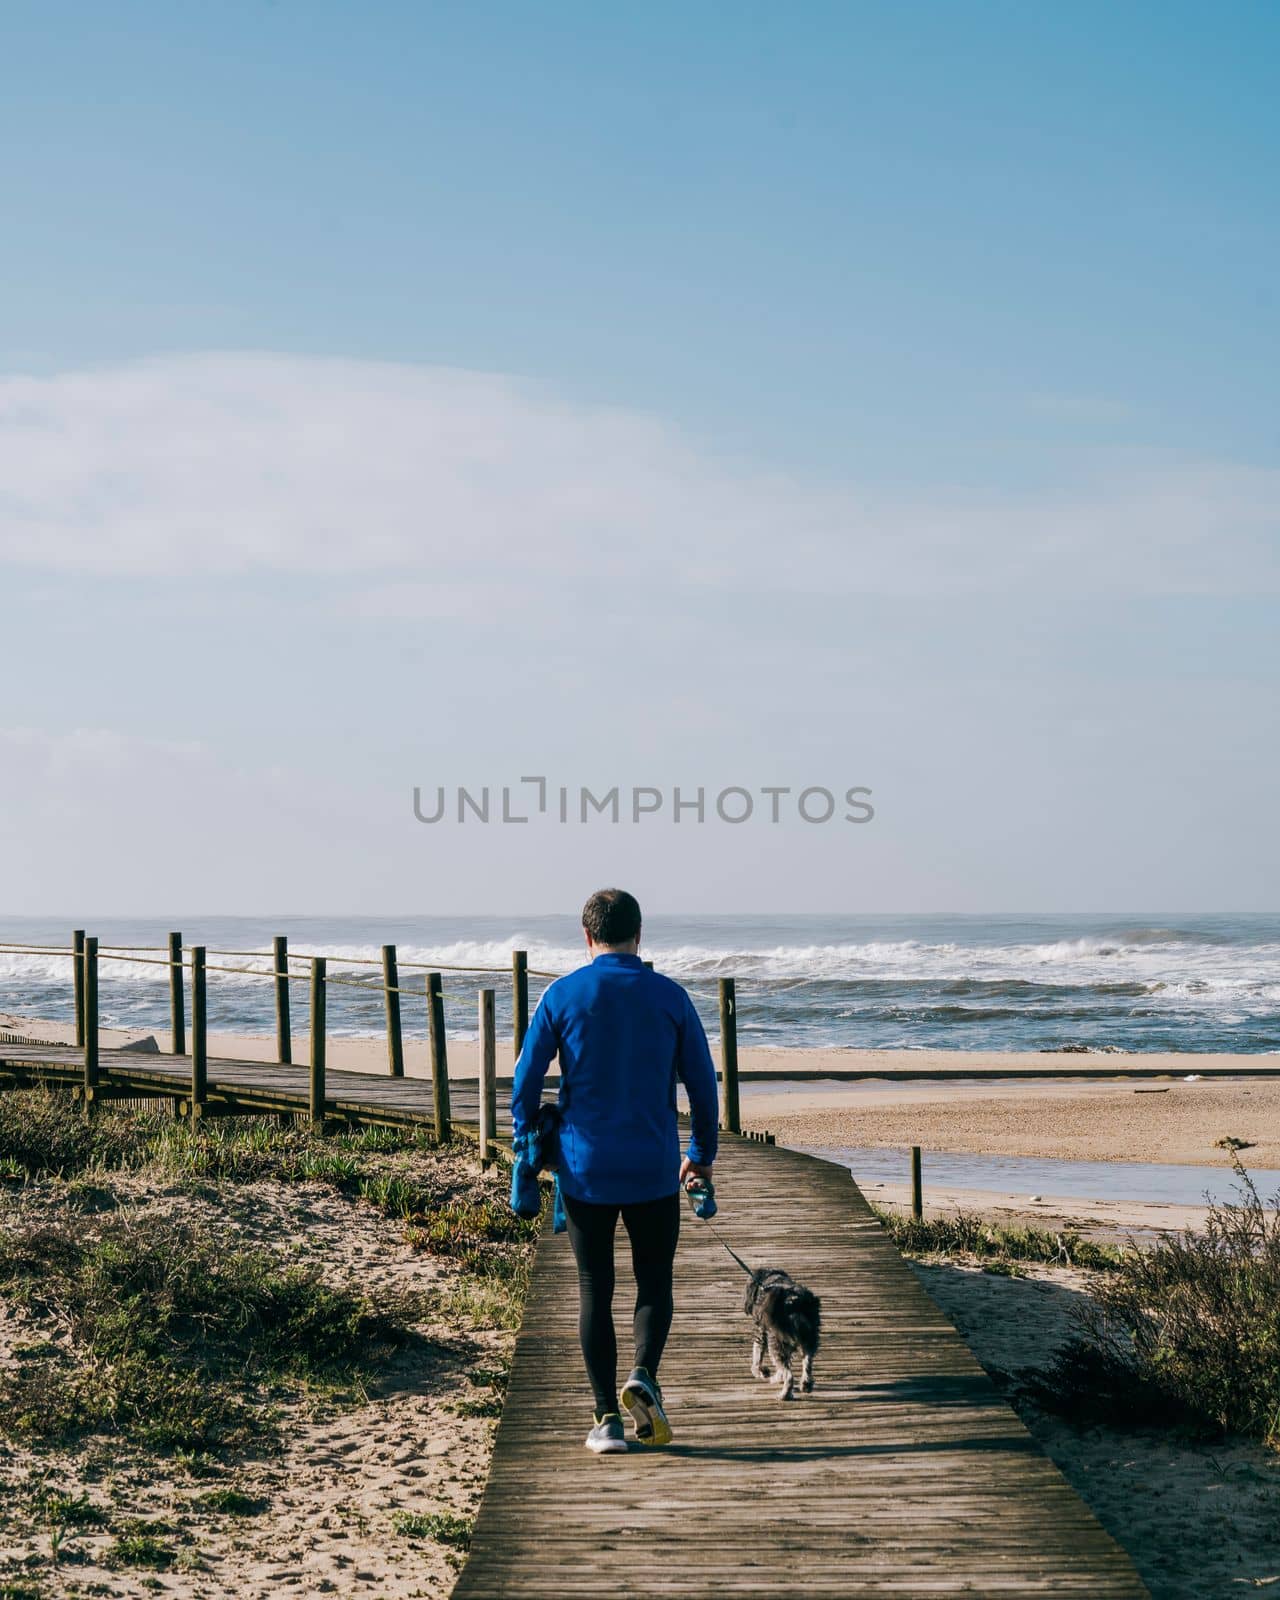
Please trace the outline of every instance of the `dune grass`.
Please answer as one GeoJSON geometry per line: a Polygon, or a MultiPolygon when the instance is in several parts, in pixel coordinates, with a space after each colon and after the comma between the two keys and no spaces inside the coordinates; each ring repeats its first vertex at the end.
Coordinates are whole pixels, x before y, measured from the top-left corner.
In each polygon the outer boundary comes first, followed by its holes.
{"type": "Polygon", "coordinates": [[[255,1118],[214,1124],[196,1132],[166,1115],[111,1108],[87,1119],[53,1093],[26,1091],[0,1095],[0,1182],[36,1189],[47,1203],[0,1228],[0,1294],[39,1330],[0,1377],[0,1435],[49,1443],[105,1432],[195,1460],[211,1451],[260,1449],[273,1435],[279,1402],[309,1390],[357,1392],[421,1322],[438,1315],[470,1328],[512,1327],[519,1321],[538,1224],[516,1218],[499,1198],[500,1179],[460,1179],[458,1162],[437,1163],[429,1137],[378,1128],[324,1139],[308,1127],[255,1118]],[[375,1305],[358,1289],[328,1286],[316,1269],[285,1261],[269,1249],[229,1248],[224,1231],[213,1224],[160,1220],[114,1191],[124,1176],[217,1192],[222,1185],[319,1183],[355,1203],[369,1203],[395,1222],[405,1242],[458,1268],[433,1284],[432,1305],[375,1305]]]}
{"type": "Polygon", "coordinates": [[[328,1182],[335,1186],[357,1182],[369,1157],[444,1149],[458,1152],[467,1148],[461,1141],[439,1148],[427,1130],[372,1128],[320,1137],[303,1121],[281,1124],[268,1117],[208,1121],[197,1130],[167,1112],[106,1107],[90,1118],[78,1113],[64,1095],[38,1089],[0,1094],[0,1175],[17,1182],[24,1177],[70,1179],[84,1174],[147,1170],[176,1177],[250,1182],[265,1179],[328,1182]]]}
{"type": "Polygon", "coordinates": [[[1034,1262],[1106,1271],[1120,1270],[1127,1252],[1119,1248],[1095,1243],[1068,1229],[1060,1232],[1030,1227],[998,1227],[977,1214],[960,1212],[952,1216],[920,1220],[873,1206],[873,1210],[903,1254],[915,1257],[931,1255],[961,1255],[975,1258],[984,1265],[1034,1262]]]}
{"type": "Polygon", "coordinates": [[[15,1437],[65,1443],[88,1433],[113,1433],[160,1451],[247,1447],[272,1433],[272,1395],[312,1387],[346,1388],[370,1376],[409,1335],[404,1318],[349,1290],[330,1288],[311,1267],[284,1265],[268,1250],[228,1249],[220,1230],[131,1215],[107,1217],[90,1230],[75,1216],[62,1215],[0,1230],[0,1293],[32,1314],[48,1337],[19,1352],[16,1367],[0,1374],[0,1431],[15,1437]]]}
{"type": "Polygon", "coordinates": [[[66,1097],[39,1090],[0,1093],[0,1178],[18,1182],[25,1178],[71,1177],[90,1170],[109,1172],[135,1164],[148,1144],[151,1129],[161,1125],[159,1114],[114,1115],[90,1118],[75,1114],[66,1097]]]}

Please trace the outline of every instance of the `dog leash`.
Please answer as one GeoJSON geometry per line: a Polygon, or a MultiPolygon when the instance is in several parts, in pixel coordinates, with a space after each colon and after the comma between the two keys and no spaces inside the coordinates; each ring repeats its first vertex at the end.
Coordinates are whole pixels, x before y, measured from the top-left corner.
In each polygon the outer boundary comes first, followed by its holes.
{"type": "Polygon", "coordinates": [[[714,1194],[714,1186],[709,1180],[695,1177],[686,1184],[686,1192],[695,1215],[702,1220],[715,1238],[737,1264],[749,1277],[753,1275],[753,1270],[729,1245],[709,1219],[717,1210],[714,1194]]]}
{"type": "Polygon", "coordinates": [[[749,1277],[754,1275],[754,1271],[727,1243],[715,1228],[708,1221],[707,1225],[713,1235],[737,1264],[749,1277]]]}

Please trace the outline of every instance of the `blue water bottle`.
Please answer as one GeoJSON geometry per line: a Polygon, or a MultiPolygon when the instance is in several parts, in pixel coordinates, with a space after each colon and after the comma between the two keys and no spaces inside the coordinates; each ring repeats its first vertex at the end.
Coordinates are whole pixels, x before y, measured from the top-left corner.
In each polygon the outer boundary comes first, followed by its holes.
{"type": "Polygon", "coordinates": [[[717,1214],[714,1185],[710,1180],[693,1174],[686,1182],[685,1189],[695,1216],[701,1219],[710,1219],[717,1214]]]}

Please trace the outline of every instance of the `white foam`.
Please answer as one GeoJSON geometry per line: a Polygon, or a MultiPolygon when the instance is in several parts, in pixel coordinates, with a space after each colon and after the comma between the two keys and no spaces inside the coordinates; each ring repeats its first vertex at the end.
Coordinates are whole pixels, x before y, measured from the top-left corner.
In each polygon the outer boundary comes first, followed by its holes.
{"type": "MultiPolygon", "coordinates": [[[[1086,986],[1134,981],[1173,997],[1191,997],[1209,991],[1280,995],[1280,944],[1193,943],[1186,938],[1124,942],[1105,936],[1039,943],[973,945],[913,940],[747,947],[692,943],[644,948],[660,970],[682,979],[711,981],[725,975],[781,982],[892,980],[901,982],[1030,981],[1086,986]]],[[[560,974],[586,963],[582,946],[540,942],[516,932],[507,939],[399,945],[398,959],[402,968],[474,968],[498,978],[510,972],[512,950],[526,948],[532,970],[560,974]]],[[[380,979],[380,946],[362,942],[312,942],[294,953],[299,964],[308,955],[323,955],[342,976],[380,979]]],[[[0,982],[70,983],[71,961],[69,954],[0,952],[0,982]]],[[[165,966],[127,960],[107,952],[99,957],[101,983],[153,986],[168,982],[165,966]]],[[[253,971],[210,971],[209,982],[225,985],[259,985],[269,970],[269,958],[226,957],[211,951],[208,960],[215,968],[247,968],[253,971]]]]}

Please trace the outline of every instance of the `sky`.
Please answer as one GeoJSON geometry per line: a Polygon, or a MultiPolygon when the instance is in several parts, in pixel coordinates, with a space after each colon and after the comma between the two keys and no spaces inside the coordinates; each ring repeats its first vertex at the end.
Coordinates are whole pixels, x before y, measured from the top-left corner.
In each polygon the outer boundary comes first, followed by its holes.
{"type": "Polygon", "coordinates": [[[1279,12],[1271,4],[645,4],[80,4],[10,0],[0,9],[0,843],[6,908],[15,913],[554,912],[610,880],[673,912],[1275,910],[1280,903],[1278,298],[1279,12]],[[525,824],[498,822],[504,785],[516,815],[535,775],[553,799],[525,824]],[[491,821],[456,820],[457,787],[490,792],[491,821]],[[619,792],[619,820],[577,809],[582,788],[619,792]],[[714,797],[731,788],[753,796],[747,822],[722,821],[714,797]],[[798,813],[806,788],[841,801],[829,823],[798,813]],[[413,788],[449,801],[438,825],[414,818],[413,788]],[[872,820],[845,822],[844,793],[869,788],[872,820]],[[633,820],[635,789],[659,791],[660,809],[633,820]]]}

